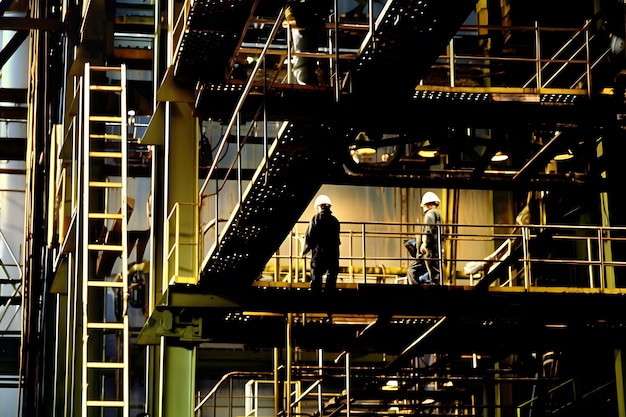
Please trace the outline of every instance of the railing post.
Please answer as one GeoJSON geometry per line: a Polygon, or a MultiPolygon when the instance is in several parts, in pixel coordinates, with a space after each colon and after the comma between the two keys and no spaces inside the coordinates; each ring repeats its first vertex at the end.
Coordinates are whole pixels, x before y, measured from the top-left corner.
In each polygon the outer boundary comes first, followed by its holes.
{"type": "MultiPolygon", "coordinates": [[[[589,276],[589,284],[590,288],[594,288],[595,287],[594,282],[593,262],[592,249],[592,243],[590,238],[586,238],[587,246],[587,253],[589,265],[588,264],[589,276]]],[[[601,264],[600,267],[602,267],[601,264]]]]}
{"type": "Polygon", "coordinates": [[[523,254],[524,276],[524,287],[527,291],[530,288],[531,284],[530,258],[529,251],[529,242],[530,232],[528,226],[522,226],[521,232],[522,236],[523,254]]]}
{"type": "Polygon", "coordinates": [[[586,59],[586,68],[587,90],[587,96],[590,100],[592,97],[592,88],[591,84],[592,80],[591,73],[591,65],[590,61],[591,57],[590,50],[590,43],[589,32],[590,20],[587,20],[585,26],[585,37],[586,59]]]}
{"type": "Polygon", "coordinates": [[[455,87],[455,61],[454,56],[455,52],[454,45],[454,37],[452,37],[449,43],[449,55],[450,77],[450,85],[451,87],[455,87]]]}
{"type": "Polygon", "coordinates": [[[604,229],[600,227],[597,232],[598,234],[598,251],[600,270],[599,269],[600,287],[601,291],[606,288],[605,277],[605,263],[604,241],[603,237],[604,229]]]}
{"type": "Polygon", "coordinates": [[[351,376],[350,371],[350,353],[346,351],[345,358],[345,363],[346,381],[345,385],[346,393],[346,417],[350,417],[350,411],[351,413],[350,406],[351,401],[350,398],[350,380],[351,376]]]}
{"type": "Polygon", "coordinates": [[[535,46],[536,50],[535,52],[537,79],[537,90],[540,94],[542,87],[541,60],[541,50],[540,39],[539,26],[538,21],[535,21],[535,46]]]}
{"type": "Polygon", "coordinates": [[[366,261],[366,241],[365,243],[366,237],[366,228],[365,223],[363,223],[361,232],[362,234],[362,259],[363,277],[363,281],[365,285],[367,282],[366,261]]]}
{"type": "MultiPolygon", "coordinates": [[[[317,388],[317,400],[318,414],[320,417],[323,416],[323,397],[322,384],[320,381],[317,388]]],[[[319,367],[318,374],[321,382],[323,378],[323,351],[320,347],[318,350],[318,365],[319,367]]]]}

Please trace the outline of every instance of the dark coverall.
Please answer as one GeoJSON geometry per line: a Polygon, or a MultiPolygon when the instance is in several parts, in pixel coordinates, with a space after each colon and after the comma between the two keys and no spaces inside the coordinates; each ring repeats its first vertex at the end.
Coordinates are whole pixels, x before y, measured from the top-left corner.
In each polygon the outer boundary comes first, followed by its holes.
{"type": "MultiPolygon", "coordinates": [[[[320,46],[323,40],[324,27],[325,21],[324,17],[331,13],[330,8],[327,1],[317,0],[290,0],[287,4],[285,15],[287,21],[290,25],[293,37],[294,46],[295,52],[304,52],[317,53],[320,46]]],[[[318,58],[298,56],[294,58],[292,70],[298,84],[305,85],[320,85],[319,66],[318,58]]]]}
{"type": "Polygon", "coordinates": [[[442,217],[439,211],[435,208],[430,208],[424,215],[424,225],[423,229],[422,242],[426,249],[424,256],[425,264],[428,272],[420,277],[420,282],[424,282],[436,284],[440,284],[441,274],[441,265],[439,241],[440,241],[440,226],[442,222],[442,217]]]}
{"type": "Polygon", "coordinates": [[[329,206],[322,206],[322,210],[313,216],[309,224],[306,233],[303,255],[311,251],[311,289],[315,291],[320,291],[322,287],[322,276],[327,273],[325,291],[330,292],[335,290],[339,266],[340,226],[339,222],[335,216],[333,216],[329,206]]]}

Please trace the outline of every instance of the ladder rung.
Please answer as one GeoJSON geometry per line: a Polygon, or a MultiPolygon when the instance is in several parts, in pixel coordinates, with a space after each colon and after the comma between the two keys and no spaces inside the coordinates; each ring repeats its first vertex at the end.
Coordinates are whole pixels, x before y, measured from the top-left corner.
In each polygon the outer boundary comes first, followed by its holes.
{"type": "Polygon", "coordinates": [[[119,330],[123,330],[125,326],[124,327],[124,323],[106,322],[88,322],[87,324],[87,328],[92,329],[104,329],[119,330]]]}
{"type": "Polygon", "coordinates": [[[112,134],[104,133],[106,134],[96,134],[92,133],[91,135],[90,133],[90,138],[95,139],[101,139],[116,140],[120,140],[122,139],[122,135],[112,134]]]}
{"type": "Polygon", "coordinates": [[[88,281],[88,286],[93,287],[118,288],[120,288],[124,287],[124,283],[121,281],[97,281],[92,280],[88,281]]]}
{"type": "Polygon", "coordinates": [[[87,368],[108,369],[123,369],[124,367],[124,363],[122,362],[87,362],[87,368]]]}
{"type": "Polygon", "coordinates": [[[121,71],[122,67],[113,67],[103,66],[99,66],[95,65],[97,66],[91,66],[89,67],[91,71],[96,72],[96,71],[103,72],[113,71],[117,72],[121,71]]]}
{"type": "Polygon", "coordinates": [[[102,400],[88,400],[85,404],[89,407],[124,407],[124,401],[102,400]]]}
{"type": "Polygon", "coordinates": [[[122,219],[123,217],[124,216],[120,213],[99,213],[93,212],[88,214],[89,219],[122,219]]]}
{"type": "Polygon", "coordinates": [[[122,91],[122,86],[106,85],[91,85],[90,88],[91,91],[111,91],[115,92],[122,91]]]}
{"type": "Polygon", "coordinates": [[[123,156],[122,152],[117,152],[97,151],[93,151],[89,152],[89,157],[100,158],[122,158],[123,156]]]}
{"type": "Polygon", "coordinates": [[[96,244],[89,244],[88,246],[88,250],[99,251],[105,251],[120,252],[124,250],[123,246],[119,245],[96,244]]]}
{"type": "Polygon", "coordinates": [[[93,115],[89,116],[89,121],[100,122],[110,122],[121,123],[123,120],[121,116],[98,116],[93,115]]]}
{"type": "Polygon", "coordinates": [[[90,181],[89,184],[90,187],[109,188],[122,188],[122,183],[118,182],[102,181],[103,182],[97,181],[90,181]]]}

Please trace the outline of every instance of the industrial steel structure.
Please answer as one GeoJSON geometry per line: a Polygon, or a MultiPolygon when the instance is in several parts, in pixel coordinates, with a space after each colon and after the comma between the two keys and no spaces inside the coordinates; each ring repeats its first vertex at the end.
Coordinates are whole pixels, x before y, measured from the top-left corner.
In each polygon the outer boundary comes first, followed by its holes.
{"type": "Polygon", "coordinates": [[[501,416],[626,416],[626,393],[622,355],[626,342],[626,224],[622,156],[626,139],[626,7],[622,0],[290,0],[114,0],[1,2],[0,159],[0,416],[212,416],[216,417],[432,415],[501,416]],[[309,260],[301,253],[312,202],[319,193],[330,195],[341,226],[340,274],[335,294],[310,292],[309,260]],[[406,272],[413,260],[402,243],[422,232],[420,198],[426,190],[441,196],[443,285],[411,285],[406,272]]]}

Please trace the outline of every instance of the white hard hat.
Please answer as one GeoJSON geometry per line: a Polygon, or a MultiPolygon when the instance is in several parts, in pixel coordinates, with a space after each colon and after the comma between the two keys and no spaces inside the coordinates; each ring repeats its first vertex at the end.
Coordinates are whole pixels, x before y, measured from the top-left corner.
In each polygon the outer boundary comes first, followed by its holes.
{"type": "Polygon", "coordinates": [[[316,199],[314,205],[315,209],[316,208],[322,205],[327,205],[331,206],[332,204],[330,198],[326,195],[319,195],[316,199]]]}
{"type": "Polygon", "coordinates": [[[421,203],[421,207],[425,207],[427,203],[428,204],[431,203],[439,204],[440,200],[438,196],[434,193],[429,191],[430,192],[427,192],[423,195],[421,203]]]}

